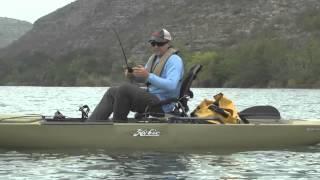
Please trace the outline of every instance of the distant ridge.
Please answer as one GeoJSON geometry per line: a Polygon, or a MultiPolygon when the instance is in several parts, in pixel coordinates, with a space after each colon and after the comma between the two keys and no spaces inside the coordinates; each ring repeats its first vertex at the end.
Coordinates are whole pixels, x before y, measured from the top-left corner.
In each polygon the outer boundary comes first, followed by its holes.
{"type": "Polygon", "coordinates": [[[6,47],[8,45],[14,41],[18,39],[28,31],[32,28],[33,25],[30,23],[26,21],[23,21],[15,19],[3,17],[0,17],[0,48],[6,47]]]}

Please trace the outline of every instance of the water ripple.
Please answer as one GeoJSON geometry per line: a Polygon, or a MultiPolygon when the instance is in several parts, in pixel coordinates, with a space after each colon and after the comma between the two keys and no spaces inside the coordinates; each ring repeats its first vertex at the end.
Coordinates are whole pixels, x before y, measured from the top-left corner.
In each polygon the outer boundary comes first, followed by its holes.
{"type": "Polygon", "coordinates": [[[30,152],[5,151],[3,150],[0,156],[1,165],[0,178],[3,179],[67,179],[316,179],[320,178],[320,148],[311,147],[311,152],[307,146],[306,148],[293,151],[259,151],[243,152],[228,154],[217,154],[207,153],[203,154],[191,153],[163,153],[149,152],[121,153],[99,152],[99,153],[83,151],[79,153],[69,152],[52,153],[48,152],[38,152],[34,151],[30,152]]]}

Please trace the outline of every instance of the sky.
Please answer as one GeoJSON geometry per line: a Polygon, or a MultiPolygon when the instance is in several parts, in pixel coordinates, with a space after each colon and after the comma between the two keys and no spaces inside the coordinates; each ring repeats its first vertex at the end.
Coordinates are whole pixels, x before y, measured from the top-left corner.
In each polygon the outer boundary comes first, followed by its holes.
{"type": "Polygon", "coordinates": [[[62,7],[70,3],[76,1],[74,0],[0,0],[0,17],[5,17],[10,18],[27,21],[31,23],[34,23],[37,19],[50,13],[61,7],[62,7]]]}

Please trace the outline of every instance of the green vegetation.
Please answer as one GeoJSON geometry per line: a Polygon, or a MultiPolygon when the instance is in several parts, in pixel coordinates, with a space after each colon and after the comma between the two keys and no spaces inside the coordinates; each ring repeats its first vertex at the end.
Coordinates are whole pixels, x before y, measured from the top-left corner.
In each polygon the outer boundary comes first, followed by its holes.
{"type": "MultiPolygon", "coordinates": [[[[320,39],[313,36],[301,43],[294,44],[289,40],[267,37],[262,37],[241,42],[237,47],[222,49],[218,49],[214,51],[195,52],[183,53],[188,51],[182,51],[182,55],[188,70],[192,64],[200,64],[204,65],[202,72],[199,75],[196,85],[202,87],[255,87],[259,88],[266,87],[278,88],[282,87],[293,88],[320,88],[320,39]]],[[[124,81],[122,65],[123,65],[122,57],[116,57],[108,60],[104,59],[106,52],[94,50],[79,50],[53,61],[50,57],[40,53],[34,53],[31,55],[20,55],[19,61],[8,61],[0,60],[0,83],[3,85],[43,85],[66,86],[107,86],[124,81]]]]}
{"type": "Polygon", "coordinates": [[[289,40],[285,40],[264,38],[252,40],[241,43],[238,47],[234,48],[208,52],[196,52],[185,57],[188,65],[198,63],[203,64],[204,68],[201,73],[199,85],[207,87],[267,87],[310,88],[320,88],[320,77],[318,76],[320,72],[320,39],[316,39],[313,36],[302,45],[293,45],[289,40]]]}

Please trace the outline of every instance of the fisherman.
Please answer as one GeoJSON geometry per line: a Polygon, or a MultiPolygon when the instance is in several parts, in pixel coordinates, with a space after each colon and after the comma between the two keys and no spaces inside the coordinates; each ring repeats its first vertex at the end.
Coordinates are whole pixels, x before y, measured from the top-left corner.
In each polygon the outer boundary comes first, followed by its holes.
{"type": "Polygon", "coordinates": [[[130,111],[142,113],[149,107],[148,112],[159,113],[165,113],[172,112],[174,107],[173,103],[161,106],[151,106],[169,98],[176,98],[179,96],[181,84],[184,72],[183,62],[176,49],[173,48],[171,44],[172,40],[171,34],[165,29],[161,29],[160,31],[153,32],[148,42],[149,42],[154,53],[151,56],[145,66],[140,65],[133,67],[131,72],[126,69],[125,73],[127,77],[130,77],[134,79],[142,79],[147,86],[147,89],[140,88],[136,85],[128,83],[122,85],[118,87],[111,87],[105,94],[88,119],[88,121],[104,120],[108,120],[109,116],[113,113],[113,120],[120,122],[128,122],[127,116],[130,111]]]}

